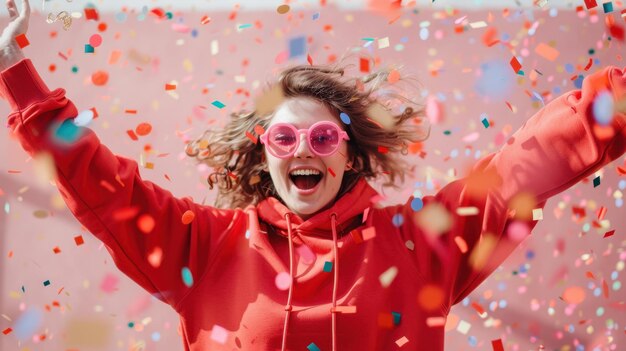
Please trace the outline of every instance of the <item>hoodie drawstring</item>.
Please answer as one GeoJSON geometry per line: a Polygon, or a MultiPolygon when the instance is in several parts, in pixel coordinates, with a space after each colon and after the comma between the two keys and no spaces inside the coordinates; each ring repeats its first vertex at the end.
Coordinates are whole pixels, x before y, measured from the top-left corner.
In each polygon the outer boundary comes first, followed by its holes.
{"type": "MultiPolygon", "coordinates": [[[[339,257],[338,255],[336,223],[336,213],[331,213],[331,219],[333,238],[333,253],[335,260],[333,270],[333,286],[331,314],[332,334],[332,351],[336,351],[336,313],[338,312],[336,307],[336,296],[338,283],[339,257]]],[[[294,282],[293,261],[293,245],[291,224],[289,216],[291,214],[286,214],[285,216],[287,223],[289,247],[289,258],[290,282],[287,303],[284,308],[286,312],[283,331],[282,344],[281,350],[286,351],[286,340],[290,316],[292,309],[292,299],[294,282]]]]}
{"type": "Polygon", "coordinates": [[[333,288],[332,303],[331,313],[332,319],[332,351],[336,351],[336,315],[337,311],[336,306],[336,296],[338,281],[339,260],[337,244],[336,219],[336,214],[332,212],[331,218],[333,237],[333,250],[335,259],[334,268],[333,288]]]}
{"type": "Polygon", "coordinates": [[[286,313],[284,324],[282,342],[282,346],[281,350],[284,351],[286,350],[286,340],[290,314],[292,310],[292,304],[291,306],[294,281],[293,266],[293,246],[291,224],[289,214],[286,214],[285,216],[287,223],[288,232],[289,250],[289,260],[290,280],[288,296],[287,305],[285,305],[285,309],[286,313]]]}

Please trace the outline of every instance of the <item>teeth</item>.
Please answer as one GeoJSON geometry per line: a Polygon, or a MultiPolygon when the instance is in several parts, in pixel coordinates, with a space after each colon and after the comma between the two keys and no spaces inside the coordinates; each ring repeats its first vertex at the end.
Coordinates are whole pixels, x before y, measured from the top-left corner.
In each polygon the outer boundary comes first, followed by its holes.
{"type": "Polygon", "coordinates": [[[306,176],[311,175],[318,175],[321,173],[317,170],[311,169],[300,169],[291,172],[290,175],[302,175],[306,176]]]}

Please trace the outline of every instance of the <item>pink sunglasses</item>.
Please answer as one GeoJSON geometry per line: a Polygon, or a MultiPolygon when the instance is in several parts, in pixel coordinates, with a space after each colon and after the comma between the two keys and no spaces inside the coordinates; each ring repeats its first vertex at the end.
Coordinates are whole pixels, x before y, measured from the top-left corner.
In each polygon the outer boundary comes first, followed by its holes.
{"type": "Polygon", "coordinates": [[[336,153],[342,140],[350,140],[348,134],[335,123],[328,121],[321,121],[314,124],[307,129],[297,129],[292,124],[284,123],[278,123],[271,126],[268,129],[260,138],[261,143],[265,145],[270,153],[274,156],[280,158],[287,158],[293,156],[299,146],[301,133],[306,133],[306,139],[310,150],[315,154],[319,156],[328,156],[336,153]]]}

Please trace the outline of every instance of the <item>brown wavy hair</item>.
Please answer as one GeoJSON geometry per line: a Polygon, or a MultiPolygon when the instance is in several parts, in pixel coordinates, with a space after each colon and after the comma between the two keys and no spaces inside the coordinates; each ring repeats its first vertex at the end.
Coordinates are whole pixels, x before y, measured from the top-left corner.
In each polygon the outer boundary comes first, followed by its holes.
{"type": "Polygon", "coordinates": [[[399,154],[407,155],[409,145],[427,139],[430,132],[430,126],[423,113],[423,107],[405,96],[405,90],[398,91],[399,83],[410,81],[410,78],[404,77],[397,81],[399,69],[386,68],[358,77],[346,77],[347,65],[330,64],[326,65],[299,65],[288,68],[281,72],[276,82],[269,85],[255,102],[255,110],[232,113],[230,120],[224,128],[219,130],[211,129],[205,131],[202,136],[187,144],[186,154],[215,169],[208,177],[208,183],[211,189],[217,184],[218,192],[215,207],[242,208],[250,204],[256,204],[269,196],[278,197],[269,173],[264,170],[265,157],[263,147],[258,138],[258,132],[262,133],[269,126],[274,110],[286,99],[297,97],[310,97],[322,103],[340,120],[340,113],[349,115],[350,124],[339,123],[349,134],[348,157],[352,168],[345,173],[337,197],[341,196],[351,189],[362,176],[370,180],[381,176],[386,178],[385,186],[396,186],[396,179],[404,180],[406,165],[399,154]]]}

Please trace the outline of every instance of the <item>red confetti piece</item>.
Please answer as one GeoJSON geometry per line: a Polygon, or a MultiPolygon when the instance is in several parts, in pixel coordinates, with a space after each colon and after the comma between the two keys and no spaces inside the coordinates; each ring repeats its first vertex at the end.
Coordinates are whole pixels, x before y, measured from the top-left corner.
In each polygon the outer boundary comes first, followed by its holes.
{"type": "Polygon", "coordinates": [[[492,340],[492,345],[493,351],[504,351],[503,343],[502,343],[501,339],[496,339],[498,340],[492,340]]]}
{"type": "Polygon", "coordinates": [[[597,216],[599,221],[603,220],[607,211],[606,207],[602,206],[601,207],[598,212],[598,214],[597,216]]]}
{"type": "Polygon", "coordinates": [[[328,171],[334,178],[336,175],[332,169],[333,168],[328,167],[328,171]]]}
{"type": "Polygon", "coordinates": [[[313,61],[312,57],[308,54],[307,55],[307,61],[311,66],[313,65],[313,61]]]}
{"type": "Polygon", "coordinates": [[[53,251],[56,255],[57,254],[61,253],[61,251],[59,247],[57,246],[56,245],[53,249],[53,251]]]}
{"type": "Polygon", "coordinates": [[[360,58],[359,62],[360,68],[360,72],[367,73],[369,73],[370,69],[369,64],[369,60],[366,58],[360,58]]]}
{"type": "Polygon", "coordinates": [[[8,327],[10,328],[5,328],[7,329],[3,330],[3,334],[6,335],[7,335],[12,332],[12,328],[8,327]]]}
{"type": "Polygon", "coordinates": [[[201,24],[203,25],[207,24],[211,22],[211,18],[209,16],[205,15],[203,16],[202,16],[201,20],[201,24]]]}
{"type": "Polygon", "coordinates": [[[623,27],[619,25],[615,24],[613,24],[609,26],[609,30],[610,32],[612,37],[614,37],[623,42],[625,37],[624,36],[625,32],[623,27]]]}
{"type": "Polygon", "coordinates": [[[521,70],[522,66],[519,62],[516,57],[513,57],[510,62],[510,64],[516,74],[521,70]]]}
{"type": "Polygon", "coordinates": [[[478,312],[478,314],[482,316],[485,312],[484,308],[479,304],[475,302],[472,302],[471,306],[478,312]]]}
{"type": "Polygon", "coordinates": [[[155,225],[155,221],[153,217],[152,216],[148,214],[144,214],[139,217],[137,221],[137,224],[139,228],[143,233],[148,234],[154,229],[155,225]]]}
{"type": "Polygon", "coordinates": [[[79,236],[74,237],[75,244],[78,246],[82,245],[84,244],[84,240],[82,236],[83,235],[79,235],[79,236]]]}
{"type": "Polygon", "coordinates": [[[150,14],[158,18],[162,18],[165,16],[165,12],[163,9],[159,8],[155,8],[150,11],[150,14]]]}
{"type": "Polygon", "coordinates": [[[613,230],[606,232],[603,237],[604,238],[606,238],[614,235],[615,231],[616,230],[613,230]]]}
{"type": "Polygon", "coordinates": [[[586,71],[588,71],[591,67],[593,63],[593,61],[590,57],[589,60],[585,68],[583,69],[586,71]]]}
{"type": "Polygon", "coordinates": [[[454,239],[455,242],[459,248],[459,250],[463,253],[469,252],[468,251],[468,246],[465,240],[460,236],[456,236],[454,239]]]}
{"type": "Polygon", "coordinates": [[[596,7],[597,5],[597,4],[596,0],[584,0],[585,4],[587,8],[588,9],[592,9],[596,7]]]}
{"type": "Polygon", "coordinates": [[[85,18],[88,20],[93,20],[97,21],[99,20],[99,16],[98,12],[96,8],[85,8],[84,13],[85,11],[85,18]]]}
{"type": "Polygon", "coordinates": [[[134,131],[132,130],[127,130],[127,133],[132,140],[137,141],[138,139],[138,138],[134,131]]]}
{"type": "Polygon", "coordinates": [[[25,34],[20,34],[16,36],[15,39],[17,43],[20,48],[23,48],[29,45],[30,44],[25,34]]]}
{"type": "Polygon", "coordinates": [[[195,217],[195,213],[193,211],[189,210],[188,210],[184,212],[181,219],[183,224],[187,225],[193,221],[195,217]]]}
{"type": "Polygon", "coordinates": [[[114,187],[107,181],[105,180],[101,180],[99,184],[101,186],[111,193],[115,193],[116,191],[114,187]]]}
{"type": "Polygon", "coordinates": [[[603,279],[602,283],[603,287],[603,295],[605,298],[609,298],[609,290],[607,282],[603,279]]]}
{"type": "Polygon", "coordinates": [[[256,136],[255,136],[251,133],[248,131],[245,132],[247,138],[249,138],[252,142],[253,144],[257,144],[258,140],[256,136]]]}
{"type": "Polygon", "coordinates": [[[378,151],[379,153],[383,153],[384,154],[388,152],[388,148],[387,148],[383,146],[378,146],[378,151]]]}
{"type": "Polygon", "coordinates": [[[591,279],[595,280],[595,277],[592,272],[588,271],[585,273],[586,277],[587,277],[591,279]]]}
{"type": "Polygon", "coordinates": [[[134,218],[139,212],[139,208],[134,206],[129,207],[121,208],[120,208],[113,211],[112,216],[113,220],[116,221],[122,221],[134,218]]]}

